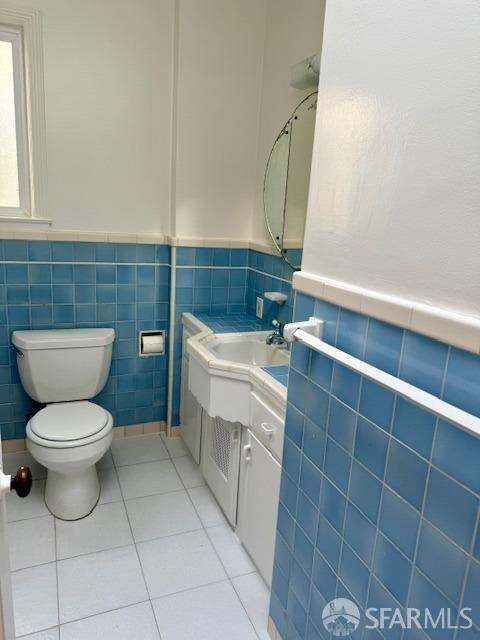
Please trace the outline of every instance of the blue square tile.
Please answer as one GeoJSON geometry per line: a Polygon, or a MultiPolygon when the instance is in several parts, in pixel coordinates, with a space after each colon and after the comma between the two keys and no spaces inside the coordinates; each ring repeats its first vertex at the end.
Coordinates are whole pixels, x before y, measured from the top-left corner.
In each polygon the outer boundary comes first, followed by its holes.
{"type": "Polygon", "coordinates": [[[35,284],[47,284],[51,282],[52,276],[52,272],[50,264],[36,264],[34,263],[29,265],[29,282],[35,284]]]}
{"type": "Polygon", "coordinates": [[[230,249],[220,248],[215,248],[213,251],[213,266],[230,266],[230,249]]]}
{"type": "Polygon", "coordinates": [[[97,320],[100,322],[114,322],[116,318],[116,304],[99,304],[97,308],[97,320]]]}
{"type": "Polygon", "coordinates": [[[228,287],[229,282],[228,271],[221,269],[214,269],[212,275],[212,287],[228,287]]]}
{"type": "Polygon", "coordinates": [[[6,264],[6,284],[24,284],[28,283],[28,266],[25,264],[6,264]]]}
{"type": "Polygon", "coordinates": [[[476,492],[480,492],[480,475],[478,472],[478,461],[480,458],[480,440],[458,428],[444,421],[439,421],[432,458],[434,464],[457,480],[476,492]]]}
{"type": "Polygon", "coordinates": [[[278,510],[278,517],[277,526],[279,532],[285,540],[288,546],[293,550],[294,542],[295,523],[293,519],[284,505],[280,503],[278,510]]]}
{"type": "Polygon", "coordinates": [[[178,247],[176,251],[176,259],[177,265],[182,266],[186,266],[195,265],[195,248],[182,247],[178,247]]]}
{"type": "Polygon", "coordinates": [[[115,256],[116,262],[121,263],[133,263],[137,262],[137,244],[119,243],[115,245],[115,256]]]}
{"type": "Polygon", "coordinates": [[[352,452],[353,447],[357,414],[344,404],[332,397],[330,401],[330,405],[328,421],[328,432],[330,436],[350,452],[352,452]]]}
{"type": "Polygon", "coordinates": [[[365,342],[368,323],[367,317],[361,315],[346,309],[341,309],[339,314],[337,340],[337,347],[342,350],[358,358],[363,358],[365,347],[365,342]]]}
{"type": "Polygon", "coordinates": [[[194,283],[195,287],[210,287],[212,282],[212,269],[200,268],[195,270],[194,277],[194,283]]]}
{"type": "Polygon", "coordinates": [[[51,251],[50,242],[46,241],[28,241],[28,259],[31,261],[37,261],[50,262],[51,258],[51,251]]]}
{"type": "Polygon", "coordinates": [[[323,469],[324,455],[326,444],[326,434],[324,430],[316,424],[306,418],[304,426],[303,449],[304,453],[319,469],[323,469]]]}
{"type": "Polygon", "coordinates": [[[455,604],[459,604],[467,562],[467,556],[445,537],[427,522],[423,521],[417,553],[416,564],[421,571],[455,604]]]}
{"type": "Polygon", "coordinates": [[[213,261],[213,248],[197,248],[195,254],[195,264],[198,266],[211,266],[213,261]]]}
{"type": "Polygon", "coordinates": [[[448,346],[444,344],[423,336],[406,331],[400,368],[400,377],[410,383],[426,391],[435,395],[440,396],[445,370],[447,360],[448,346]]]}
{"type": "Polygon", "coordinates": [[[436,421],[436,417],[407,401],[398,397],[396,405],[392,433],[396,437],[426,458],[430,458],[436,421]]]}
{"type": "MultiPolygon", "coordinates": [[[[368,607],[379,610],[383,608],[388,618],[383,626],[388,627],[390,620],[390,616],[395,609],[403,610],[400,604],[387,589],[383,586],[381,582],[372,575],[368,599],[368,607]]],[[[391,629],[385,628],[382,630],[388,640],[401,640],[403,631],[400,625],[393,625],[391,629]]],[[[380,640],[384,638],[383,634],[380,638],[364,634],[364,640],[380,640]]],[[[413,640],[413,638],[408,637],[408,640],[413,640]]],[[[426,637],[422,640],[428,640],[426,637]]]]}
{"type": "Polygon", "coordinates": [[[138,289],[135,285],[117,285],[117,300],[119,303],[136,302],[138,289]]]}
{"type": "Polygon", "coordinates": [[[310,368],[309,375],[314,382],[329,392],[331,386],[333,367],[333,361],[330,359],[317,352],[313,351],[311,355],[310,368]]]}
{"type": "Polygon", "coordinates": [[[364,378],[362,382],[359,411],[364,416],[386,431],[390,432],[395,397],[392,392],[377,384],[364,378]]]}
{"type": "Polygon", "coordinates": [[[312,571],[314,548],[311,542],[298,526],[295,528],[294,541],[294,556],[296,560],[309,577],[312,571]]]}
{"type": "Polygon", "coordinates": [[[95,285],[75,285],[75,303],[78,304],[87,303],[91,303],[95,302],[95,285]]]}
{"type": "Polygon", "coordinates": [[[296,561],[293,561],[291,566],[290,579],[290,587],[298,599],[303,608],[307,610],[308,608],[310,592],[310,579],[296,561]]]}
{"type": "Polygon", "coordinates": [[[386,481],[388,485],[398,493],[414,507],[420,511],[422,505],[427,477],[428,469],[428,464],[413,452],[394,440],[391,441],[386,474],[386,481]]]}
{"type": "Polygon", "coordinates": [[[70,263],[74,261],[74,251],[72,242],[58,242],[56,241],[51,243],[52,261],[57,262],[70,262],[70,263]]]}
{"type": "Polygon", "coordinates": [[[354,460],[352,466],[348,497],[372,522],[376,523],[378,515],[381,495],[382,495],[382,486],[379,480],[372,474],[354,460]]]}
{"type": "Polygon", "coordinates": [[[350,503],[347,506],[344,534],[345,539],[352,548],[363,561],[366,565],[370,566],[373,552],[376,533],[376,528],[355,506],[350,503]]]}
{"type": "Polygon", "coordinates": [[[297,523],[308,537],[310,541],[314,542],[316,538],[319,513],[318,509],[301,490],[298,493],[298,498],[296,516],[297,523]]]}
{"type": "Polygon", "coordinates": [[[69,264],[52,264],[52,282],[56,284],[66,284],[73,283],[74,279],[73,274],[73,265],[69,264]]]}
{"type": "Polygon", "coordinates": [[[332,392],[336,397],[349,406],[354,409],[357,409],[358,404],[361,378],[357,373],[337,363],[335,363],[333,371],[332,386],[332,392]]]}
{"type": "Polygon", "coordinates": [[[334,528],[340,533],[342,533],[346,506],[346,500],[342,494],[326,479],[323,480],[321,489],[320,504],[320,511],[334,528]]]}
{"type": "MultiPolygon", "coordinates": [[[[427,609],[437,614],[443,609],[448,610],[450,609],[451,619],[456,621],[457,612],[450,601],[426,578],[415,569],[413,577],[409,602],[416,608],[422,611],[427,609]]],[[[448,640],[452,638],[452,630],[446,629],[436,628],[435,633],[431,640],[448,640]]]]}
{"type": "Polygon", "coordinates": [[[230,262],[231,266],[241,266],[239,267],[247,266],[248,260],[248,249],[231,249],[230,262]]]}
{"type": "Polygon", "coordinates": [[[78,323],[85,323],[94,322],[96,314],[95,313],[95,304],[76,304],[75,309],[75,321],[78,323]]]}
{"type": "Polygon", "coordinates": [[[185,268],[181,268],[176,270],[176,288],[193,287],[194,283],[194,269],[185,268]]]}
{"type": "Polygon", "coordinates": [[[170,247],[167,245],[159,245],[157,246],[156,247],[156,260],[158,264],[170,264],[170,247]]]}
{"type": "Polygon", "coordinates": [[[28,246],[27,241],[21,240],[4,240],[4,252],[6,261],[24,261],[28,260],[28,246]]]}
{"type": "Polygon", "coordinates": [[[314,315],[315,299],[312,297],[296,291],[295,297],[294,310],[295,308],[294,314],[295,312],[294,319],[297,321],[303,321],[314,315]]]}
{"type": "Polygon", "coordinates": [[[111,303],[116,302],[116,289],[115,285],[96,285],[96,303],[111,303]]]}
{"type": "Polygon", "coordinates": [[[137,320],[149,321],[153,322],[155,313],[155,305],[151,303],[137,303],[137,320]]]}
{"type": "Polygon", "coordinates": [[[137,302],[155,302],[155,295],[156,291],[154,285],[137,285],[137,302]]]}
{"type": "Polygon", "coordinates": [[[193,289],[193,300],[195,305],[205,305],[209,307],[211,299],[211,289],[207,287],[202,287],[193,289]]]}
{"type": "Polygon", "coordinates": [[[478,355],[457,349],[452,349],[450,355],[447,370],[444,393],[443,397],[448,402],[464,410],[477,416],[480,416],[480,395],[478,382],[480,378],[480,358],[478,355]]]}
{"type": "Polygon", "coordinates": [[[335,571],[337,571],[342,543],[342,537],[321,513],[319,519],[317,533],[316,547],[335,571]]]}
{"type": "Polygon", "coordinates": [[[53,305],[53,320],[54,324],[74,324],[74,309],[73,305],[53,305]]]}
{"type": "Polygon", "coordinates": [[[380,534],[377,539],[373,564],[373,570],[375,574],[379,579],[402,605],[406,603],[412,566],[408,559],[399,552],[384,536],[380,534]]]}
{"type": "Polygon", "coordinates": [[[155,263],[155,258],[156,252],[155,245],[151,244],[138,244],[136,249],[137,255],[137,262],[142,263],[155,263]]]}
{"type": "Polygon", "coordinates": [[[155,285],[155,266],[139,265],[137,268],[137,283],[141,285],[155,285]]]}
{"type": "Polygon", "coordinates": [[[338,323],[339,311],[338,307],[322,300],[315,300],[314,316],[324,321],[323,334],[322,340],[334,346],[336,345],[338,323]]]}
{"type": "Polygon", "coordinates": [[[384,473],[389,439],[387,435],[380,429],[374,425],[360,417],[359,416],[357,426],[354,455],[356,459],[360,462],[379,478],[383,478],[384,473]]]}
{"type": "Polygon", "coordinates": [[[30,309],[32,327],[50,327],[53,321],[52,309],[51,305],[41,304],[43,305],[32,305],[30,309]]]}
{"type": "Polygon", "coordinates": [[[283,461],[282,463],[283,469],[291,478],[296,483],[298,483],[299,478],[301,454],[300,450],[295,446],[293,442],[288,439],[285,439],[283,453],[283,461]]]}
{"type": "Polygon", "coordinates": [[[336,592],[336,588],[337,576],[321,554],[316,551],[315,553],[312,574],[312,581],[316,588],[326,600],[330,600],[336,592]]]}
{"type": "Polygon", "coordinates": [[[116,277],[117,284],[136,284],[136,267],[133,265],[117,265],[116,270],[117,270],[116,277]]]}
{"type": "Polygon", "coordinates": [[[95,284],[95,267],[92,265],[80,265],[76,264],[74,267],[74,280],[76,284],[95,284]]]}
{"type": "Polygon", "coordinates": [[[367,597],[369,578],[370,573],[367,568],[358,557],[348,546],[344,545],[339,570],[339,576],[352,594],[357,602],[362,606],[366,603],[367,597]]]}
{"type": "Polygon", "coordinates": [[[305,494],[314,504],[318,504],[319,500],[321,484],[321,474],[318,468],[313,464],[304,456],[302,456],[300,476],[300,487],[305,494]]]}
{"type": "Polygon", "coordinates": [[[397,327],[370,318],[367,335],[365,356],[365,360],[370,364],[392,375],[397,375],[399,366],[404,331],[397,327]]]}
{"type": "Polygon", "coordinates": [[[95,269],[96,275],[96,284],[114,284],[116,281],[116,265],[98,264],[95,269]]]}
{"type": "Polygon", "coordinates": [[[325,475],[329,478],[331,482],[337,486],[343,493],[347,492],[350,473],[351,457],[345,450],[338,445],[331,438],[327,438],[324,466],[323,470],[325,475]]]}
{"type": "Polygon", "coordinates": [[[415,549],[420,518],[418,513],[404,501],[393,493],[389,489],[385,488],[383,495],[379,521],[379,528],[385,535],[392,542],[406,555],[413,560],[415,549]]]}
{"type": "Polygon", "coordinates": [[[304,419],[302,414],[290,403],[288,403],[285,422],[285,435],[291,439],[299,448],[301,448],[303,439],[303,425],[304,419]]]}
{"type": "Polygon", "coordinates": [[[95,262],[95,244],[86,242],[74,242],[74,256],[75,262],[95,262]]]}
{"type": "Polygon", "coordinates": [[[288,620],[288,637],[292,640],[302,640],[305,636],[307,618],[307,614],[294,594],[290,589],[289,593],[287,606],[288,620]]]}
{"type": "Polygon", "coordinates": [[[74,297],[74,289],[73,285],[52,285],[53,304],[69,304],[73,303],[74,297]]]}
{"type": "Polygon", "coordinates": [[[7,304],[12,305],[29,304],[29,289],[28,285],[18,284],[13,285],[7,285],[7,304]]]}
{"type": "Polygon", "coordinates": [[[458,484],[433,468],[430,474],[425,504],[425,516],[437,527],[464,549],[469,550],[473,536],[479,502],[475,496],[458,484]]]}
{"type": "Polygon", "coordinates": [[[100,242],[95,244],[95,262],[115,263],[115,244],[111,243],[106,243],[100,242]]]}
{"type": "Polygon", "coordinates": [[[229,272],[229,287],[245,287],[246,283],[246,271],[243,269],[231,269],[229,272]]]}

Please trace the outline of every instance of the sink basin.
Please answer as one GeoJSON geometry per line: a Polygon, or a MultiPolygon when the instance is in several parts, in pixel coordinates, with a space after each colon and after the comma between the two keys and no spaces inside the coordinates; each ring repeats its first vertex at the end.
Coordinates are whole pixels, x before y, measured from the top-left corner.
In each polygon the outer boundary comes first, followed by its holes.
{"type": "Polygon", "coordinates": [[[204,345],[218,358],[243,364],[247,364],[255,366],[266,367],[277,365],[288,365],[290,355],[289,351],[285,346],[267,345],[265,339],[267,334],[263,335],[217,336],[204,345]]]}

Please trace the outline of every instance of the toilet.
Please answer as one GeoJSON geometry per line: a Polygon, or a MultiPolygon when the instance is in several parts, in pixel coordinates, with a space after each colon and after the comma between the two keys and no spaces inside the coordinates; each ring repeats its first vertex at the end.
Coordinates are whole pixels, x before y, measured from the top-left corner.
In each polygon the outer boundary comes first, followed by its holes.
{"type": "Polygon", "coordinates": [[[77,520],[91,513],[99,500],[100,488],[96,465],[109,448],[113,435],[113,418],[109,412],[88,400],[100,392],[106,384],[110,368],[115,333],[113,329],[77,329],[14,331],[12,337],[21,382],[28,395],[36,401],[47,405],[31,418],[26,427],[27,447],[33,457],[47,468],[45,502],[51,513],[62,520],[77,520]]]}

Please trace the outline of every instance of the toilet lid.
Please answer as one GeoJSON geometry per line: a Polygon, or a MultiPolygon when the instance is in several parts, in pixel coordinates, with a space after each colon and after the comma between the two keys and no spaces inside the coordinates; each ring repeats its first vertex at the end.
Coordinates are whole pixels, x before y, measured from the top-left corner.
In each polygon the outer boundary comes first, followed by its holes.
{"type": "Polygon", "coordinates": [[[30,422],[31,430],[39,437],[47,440],[58,441],[68,441],[81,439],[93,436],[104,428],[108,421],[108,413],[101,407],[87,401],[75,401],[50,404],[33,416],[30,422]]]}

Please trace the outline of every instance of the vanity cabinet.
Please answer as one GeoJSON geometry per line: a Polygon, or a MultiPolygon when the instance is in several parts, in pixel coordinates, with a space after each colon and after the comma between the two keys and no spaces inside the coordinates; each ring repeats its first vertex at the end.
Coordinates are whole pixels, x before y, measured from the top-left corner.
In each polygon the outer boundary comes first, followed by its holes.
{"type": "Polygon", "coordinates": [[[237,531],[240,539],[268,585],[271,586],[274,556],[276,529],[281,472],[281,465],[253,433],[250,429],[244,428],[242,439],[242,452],[240,466],[237,531]]]}

